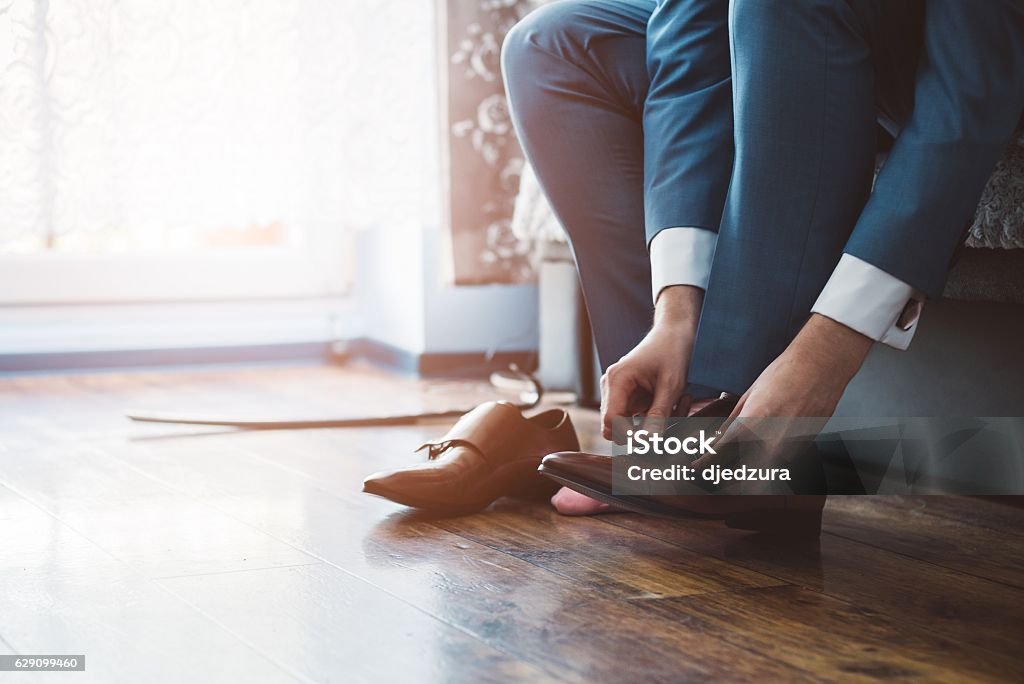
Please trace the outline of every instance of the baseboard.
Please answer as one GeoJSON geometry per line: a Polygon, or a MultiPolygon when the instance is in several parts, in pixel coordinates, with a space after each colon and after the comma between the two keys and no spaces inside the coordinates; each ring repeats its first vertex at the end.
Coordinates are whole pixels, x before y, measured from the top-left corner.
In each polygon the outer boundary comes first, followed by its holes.
{"type": "Polygon", "coordinates": [[[243,364],[270,362],[303,361],[337,362],[339,358],[329,343],[310,342],[306,343],[296,343],[186,348],[64,352],[0,354],[0,373],[46,373],[91,370],[178,366],[243,364]]]}
{"type": "Polygon", "coordinates": [[[345,343],[344,347],[347,357],[364,360],[378,366],[423,377],[441,377],[468,378],[487,377],[492,371],[506,369],[511,363],[529,371],[536,370],[537,354],[533,350],[504,351],[489,355],[484,352],[462,352],[458,353],[432,352],[415,353],[369,338],[356,338],[345,343]]]}
{"type": "Polygon", "coordinates": [[[387,369],[423,377],[478,378],[488,376],[492,371],[505,369],[513,363],[528,371],[536,370],[537,353],[529,350],[499,352],[490,356],[483,352],[467,353],[414,353],[368,338],[357,338],[346,342],[333,344],[321,342],[150,349],[27,353],[0,354],[0,373],[44,373],[154,367],[237,364],[296,361],[335,362],[350,359],[359,359],[387,369]]]}

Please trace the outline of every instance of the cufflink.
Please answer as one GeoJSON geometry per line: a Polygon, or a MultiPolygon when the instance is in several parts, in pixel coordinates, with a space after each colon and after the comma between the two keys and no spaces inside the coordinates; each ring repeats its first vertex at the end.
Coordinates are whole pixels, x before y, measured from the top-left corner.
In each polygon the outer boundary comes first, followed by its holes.
{"type": "Polygon", "coordinates": [[[921,314],[923,306],[923,302],[921,299],[911,298],[904,307],[896,321],[896,327],[904,332],[910,330],[917,322],[921,314]]]}

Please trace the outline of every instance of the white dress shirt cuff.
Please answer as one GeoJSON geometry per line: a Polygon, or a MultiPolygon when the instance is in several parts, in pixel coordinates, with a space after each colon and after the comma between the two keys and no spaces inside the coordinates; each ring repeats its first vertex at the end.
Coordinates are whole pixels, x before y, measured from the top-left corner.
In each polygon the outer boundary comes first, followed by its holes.
{"type": "Polygon", "coordinates": [[[657,233],[650,243],[650,254],[653,298],[656,303],[662,288],[677,285],[690,285],[707,290],[717,239],[717,233],[706,229],[690,227],[665,228],[657,233]]]}
{"type": "Polygon", "coordinates": [[[901,350],[907,349],[915,333],[925,297],[909,285],[886,272],[854,256],[844,253],[829,280],[812,308],[812,312],[828,317],[874,340],[901,350]]]}

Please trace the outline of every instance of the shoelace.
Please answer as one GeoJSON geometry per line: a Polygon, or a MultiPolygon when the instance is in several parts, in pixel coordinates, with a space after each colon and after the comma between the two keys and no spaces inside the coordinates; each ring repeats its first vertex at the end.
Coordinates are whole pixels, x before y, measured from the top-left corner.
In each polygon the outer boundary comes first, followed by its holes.
{"type": "Polygon", "coordinates": [[[427,459],[430,461],[435,460],[440,457],[443,453],[454,446],[453,440],[446,440],[446,441],[435,443],[425,443],[415,451],[422,451],[425,447],[428,451],[427,459]]]}
{"type": "Polygon", "coordinates": [[[473,451],[487,460],[487,456],[477,448],[474,444],[462,439],[451,439],[433,443],[425,443],[415,450],[418,452],[427,449],[428,453],[428,461],[436,460],[447,451],[456,447],[464,447],[473,451]]]}

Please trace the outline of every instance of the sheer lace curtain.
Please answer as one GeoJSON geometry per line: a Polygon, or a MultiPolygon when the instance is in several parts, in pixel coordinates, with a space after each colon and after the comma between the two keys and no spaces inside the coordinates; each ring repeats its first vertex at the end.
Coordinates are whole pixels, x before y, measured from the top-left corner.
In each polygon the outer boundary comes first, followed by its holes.
{"type": "Polygon", "coordinates": [[[315,236],[364,227],[382,227],[439,213],[433,2],[419,0],[0,0],[0,259],[30,255],[190,254],[220,250],[270,250],[315,245],[315,236]]]}

